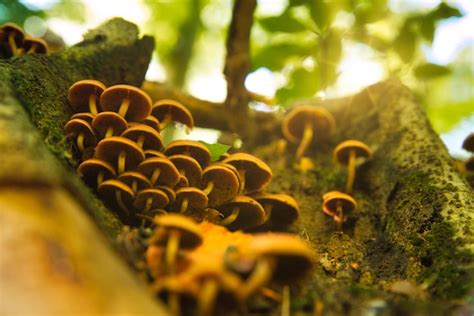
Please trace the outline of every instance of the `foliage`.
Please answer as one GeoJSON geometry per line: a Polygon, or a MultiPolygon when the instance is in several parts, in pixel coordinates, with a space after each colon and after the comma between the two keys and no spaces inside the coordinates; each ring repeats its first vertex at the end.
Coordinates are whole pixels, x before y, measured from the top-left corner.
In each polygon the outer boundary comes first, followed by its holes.
{"type": "Polygon", "coordinates": [[[213,162],[219,160],[219,158],[227,152],[231,147],[231,146],[226,145],[218,143],[211,144],[203,141],[199,141],[203,144],[208,148],[211,153],[211,161],[213,162]]]}

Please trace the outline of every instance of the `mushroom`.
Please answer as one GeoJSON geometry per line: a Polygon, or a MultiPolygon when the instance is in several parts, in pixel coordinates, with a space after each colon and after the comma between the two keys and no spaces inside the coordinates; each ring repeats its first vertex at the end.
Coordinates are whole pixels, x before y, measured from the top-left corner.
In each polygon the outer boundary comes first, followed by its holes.
{"type": "Polygon", "coordinates": [[[203,192],[209,197],[209,207],[217,207],[229,201],[238,194],[240,186],[239,178],[237,174],[232,170],[234,167],[230,165],[222,163],[214,163],[204,169],[201,181],[200,187],[203,188],[203,192]]]}
{"type": "Polygon", "coordinates": [[[151,111],[151,100],[147,93],[140,89],[129,85],[116,85],[106,89],[102,94],[100,98],[101,105],[104,110],[107,111],[117,112],[120,116],[124,117],[127,121],[140,122],[150,115],[151,111]]]}
{"type": "Polygon", "coordinates": [[[176,199],[176,194],[174,190],[169,187],[165,186],[155,186],[155,188],[162,190],[167,195],[169,202],[169,204],[173,203],[176,199]]]}
{"type": "Polygon", "coordinates": [[[169,159],[175,166],[178,169],[181,176],[186,178],[189,186],[197,186],[201,178],[203,172],[201,167],[197,160],[196,160],[190,156],[180,154],[176,154],[168,157],[169,159]]]}
{"type": "Polygon", "coordinates": [[[464,162],[464,166],[466,170],[467,171],[471,172],[474,171],[474,156],[472,156],[464,162]]]}
{"type": "Polygon", "coordinates": [[[177,184],[179,180],[179,172],[169,159],[165,157],[156,157],[152,158],[147,158],[137,166],[137,171],[141,173],[150,179],[152,186],[158,183],[164,185],[173,186],[177,184]]]}
{"type": "Polygon", "coordinates": [[[70,119],[79,119],[83,120],[92,125],[92,122],[95,116],[93,115],[89,112],[83,112],[81,113],[76,113],[72,115],[70,119]]]}
{"type": "Polygon", "coordinates": [[[24,53],[29,54],[35,53],[42,54],[46,54],[48,50],[47,45],[47,43],[43,40],[39,38],[36,38],[26,37],[23,42],[23,49],[24,53]]]}
{"type": "Polygon", "coordinates": [[[0,38],[1,42],[8,42],[8,50],[9,51],[5,52],[7,58],[15,56],[21,55],[22,51],[21,49],[25,36],[25,35],[21,28],[17,25],[13,23],[4,23],[0,29],[0,38]]]}
{"type": "Polygon", "coordinates": [[[100,108],[99,99],[106,87],[103,83],[97,80],[81,80],[76,82],[69,88],[68,93],[68,99],[70,104],[75,112],[84,112],[88,111],[95,116],[100,112],[100,108]]]}
{"type": "Polygon", "coordinates": [[[79,119],[72,119],[67,122],[64,128],[69,138],[76,138],[76,143],[78,148],[81,153],[84,152],[85,148],[91,146],[96,146],[97,140],[95,134],[90,124],[86,121],[79,119]]]}
{"type": "Polygon", "coordinates": [[[152,186],[150,180],[142,174],[136,171],[126,171],[119,175],[117,179],[126,184],[131,188],[135,195],[138,191],[139,191],[151,188],[152,186]]]}
{"type": "Polygon", "coordinates": [[[201,245],[203,239],[203,235],[198,225],[188,218],[182,215],[176,214],[166,214],[168,215],[155,216],[155,222],[157,227],[149,240],[149,245],[159,245],[166,246],[165,261],[167,268],[171,275],[173,275],[175,270],[175,261],[179,249],[193,249],[201,245]]]}
{"type": "Polygon", "coordinates": [[[254,193],[262,190],[270,183],[272,176],[272,172],[269,166],[264,162],[255,156],[245,153],[235,153],[223,160],[223,163],[233,165],[238,171],[240,176],[241,192],[247,194],[254,193]]]}
{"type": "Polygon", "coordinates": [[[117,175],[112,165],[105,161],[98,159],[92,158],[84,161],[79,165],[78,170],[79,174],[81,175],[85,182],[85,183],[94,188],[98,188],[103,181],[113,178],[117,175]]]}
{"type": "Polygon", "coordinates": [[[145,149],[157,150],[158,151],[163,149],[163,142],[161,137],[159,133],[154,129],[144,124],[140,124],[135,126],[130,127],[126,130],[125,130],[121,136],[129,139],[137,143],[140,148],[145,149]]]}
{"type": "Polygon", "coordinates": [[[130,187],[124,183],[116,179],[110,179],[103,182],[98,188],[99,194],[101,198],[107,201],[113,205],[113,207],[118,207],[123,213],[121,214],[124,220],[128,221],[130,214],[130,209],[132,208],[135,197],[134,193],[130,187]]]}
{"type": "Polygon", "coordinates": [[[149,158],[160,157],[162,158],[167,156],[163,153],[159,151],[150,149],[146,149],[145,151],[144,149],[145,158],[147,159],[149,158]]]}
{"type": "Polygon", "coordinates": [[[127,121],[122,117],[114,112],[106,111],[98,114],[94,117],[91,124],[94,129],[100,137],[101,139],[106,138],[113,136],[120,136],[127,128],[127,121]]]}
{"type": "Polygon", "coordinates": [[[253,228],[263,223],[265,212],[262,206],[252,198],[244,195],[236,195],[234,198],[225,204],[216,208],[225,216],[218,224],[225,226],[232,231],[240,229],[243,230],[253,228]]]}
{"type": "Polygon", "coordinates": [[[462,147],[464,149],[469,152],[474,153],[474,133],[470,133],[465,139],[463,142],[462,147]]]}
{"type": "Polygon", "coordinates": [[[165,155],[170,156],[177,154],[181,154],[190,156],[197,160],[202,168],[206,167],[209,163],[211,159],[211,154],[209,150],[205,145],[198,141],[188,140],[175,140],[170,142],[164,151],[165,155]]]}
{"type": "Polygon", "coordinates": [[[370,148],[364,143],[360,141],[356,140],[347,140],[342,142],[335,148],[333,153],[335,161],[343,165],[347,165],[348,172],[345,190],[346,194],[352,194],[353,184],[355,179],[356,171],[356,160],[359,158],[366,159],[370,159],[372,156],[372,152],[370,148]]]}
{"type": "Polygon", "coordinates": [[[153,104],[152,111],[152,115],[157,118],[160,122],[160,130],[164,129],[172,122],[177,122],[181,123],[186,126],[186,131],[189,132],[194,127],[194,123],[193,118],[191,113],[185,106],[178,102],[174,100],[168,99],[164,99],[158,101],[153,104]]]}
{"type": "Polygon", "coordinates": [[[349,195],[338,191],[331,191],[323,195],[323,201],[322,208],[325,213],[330,216],[333,217],[337,225],[337,230],[342,232],[342,224],[346,219],[347,215],[353,211],[357,206],[356,200],[349,195]]]}
{"type": "Polygon", "coordinates": [[[111,136],[99,142],[96,148],[95,157],[106,161],[117,167],[117,172],[119,175],[128,170],[136,168],[138,164],[144,160],[144,153],[138,146],[136,143],[128,139],[118,136],[111,136]]]}
{"type": "Polygon", "coordinates": [[[206,194],[201,190],[197,188],[191,187],[183,187],[176,190],[176,199],[174,203],[170,206],[170,210],[176,211],[182,214],[184,214],[187,210],[192,209],[202,210],[206,208],[208,203],[208,198],[206,194]]]}
{"type": "Polygon", "coordinates": [[[167,204],[168,206],[169,201],[168,197],[166,193],[159,189],[153,188],[148,188],[150,189],[145,189],[138,192],[135,199],[134,204],[134,208],[140,211],[140,213],[144,214],[148,213],[151,209],[163,209],[167,204]]]}
{"type": "Polygon", "coordinates": [[[282,130],[284,137],[291,142],[299,144],[296,153],[297,160],[301,159],[314,139],[315,134],[321,140],[327,139],[335,130],[335,120],[331,113],[324,108],[317,106],[298,106],[288,113],[284,118],[282,124],[282,130]]]}
{"type": "Polygon", "coordinates": [[[154,116],[150,115],[140,122],[129,122],[129,127],[135,126],[141,124],[143,124],[153,128],[154,129],[158,132],[160,132],[160,122],[154,116]]]}
{"type": "Polygon", "coordinates": [[[288,195],[284,194],[258,193],[252,196],[256,201],[262,205],[265,211],[265,215],[262,226],[260,228],[264,229],[273,228],[281,229],[290,225],[299,217],[299,206],[295,199],[288,195]]]}

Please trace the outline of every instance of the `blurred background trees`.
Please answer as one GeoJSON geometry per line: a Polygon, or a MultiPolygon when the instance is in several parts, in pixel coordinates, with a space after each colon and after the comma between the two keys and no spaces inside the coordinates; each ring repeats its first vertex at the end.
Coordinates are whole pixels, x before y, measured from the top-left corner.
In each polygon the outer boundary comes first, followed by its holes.
{"type": "MultiPolygon", "coordinates": [[[[259,0],[251,36],[251,71],[245,82],[247,89],[274,101],[277,106],[269,107],[258,102],[252,102],[251,106],[267,111],[277,111],[297,100],[316,98],[322,99],[350,95],[368,85],[392,76],[398,77],[415,92],[426,111],[435,129],[443,138],[454,156],[464,156],[461,146],[463,138],[474,129],[474,1],[402,0],[259,0]]],[[[0,23],[11,21],[21,25],[30,35],[43,36],[58,47],[77,43],[85,31],[113,16],[120,16],[137,24],[143,32],[154,36],[156,41],[155,56],[147,74],[147,80],[166,82],[202,99],[218,102],[224,101],[226,94],[226,83],[223,73],[226,35],[232,12],[232,0],[182,0],[178,1],[134,0],[111,1],[81,0],[74,1],[62,0],[3,0],[0,4],[0,23]]]]}

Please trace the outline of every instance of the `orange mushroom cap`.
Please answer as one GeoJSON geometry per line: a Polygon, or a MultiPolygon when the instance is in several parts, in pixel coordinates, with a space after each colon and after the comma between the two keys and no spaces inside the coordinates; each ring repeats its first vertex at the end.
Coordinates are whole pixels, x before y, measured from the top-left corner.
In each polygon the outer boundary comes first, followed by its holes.
{"type": "Polygon", "coordinates": [[[335,120],[331,113],[322,107],[316,106],[298,106],[285,115],[282,124],[282,131],[285,138],[294,143],[298,143],[303,137],[305,126],[310,125],[313,129],[314,133],[318,139],[325,138],[335,132],[335,120]]]}

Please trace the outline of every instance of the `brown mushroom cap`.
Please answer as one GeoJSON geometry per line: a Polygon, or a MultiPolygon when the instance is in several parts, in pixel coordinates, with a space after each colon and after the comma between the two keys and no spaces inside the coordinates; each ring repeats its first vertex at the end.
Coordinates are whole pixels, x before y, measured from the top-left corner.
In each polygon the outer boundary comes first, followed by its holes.
{"type": "Polygon", "coordinates": [[[338,191],[332,191],[323,195],[323,203],[322,207],[324,212],[330,216],[334,217],[335,220],[340,220],[336,210],[337,210],[337,203],[341,203],[342,210],[344,214],[350,214],[357,206],[356,200],[349,195],[338,191]]]}
{"type": "Polygon", "coordinates": [[[147,158],[137,167],[137,171],[149,178],[151,178],[156,169],[160,169],[160,174],[155,183],[173,186],[179,181],[180,176],[179,172],[169,159],[165,157],[156,157],[154,158],[147,158]]]}
{"type": "Polygon", "coordinates": [[[92,126],[98,135],[103,139],[109,127],[113,127],[113,134],[110,136],[120,136],[127,128],[127,121],[122,117],[114,112],[106,111],[97,114],[93,119],[92,126]]]}
{"type": "Polygon", "coordinates": [[[179,154],[173,155],[168,157],[171,162],[176,166],[180,173],[184,171],[184,176],[187,178],[189,186],[197,186],[197,185],[201,179],[202,173],[202,169],[200,165],[197,160],[196,160],[190,156],[179,154]]]}
{"type": "Polygon", "coordinates": [[[95,116],[89,112],[82,112],[80,113],[76,113],[72,115],[70,119],[80,119],[85,121],[92,125],[92,122],[95,116]]]}
{"type": "Polygon", "coordinates": [[[120,209],[119,205],[117,204],[116,197],[116,191],[119,191],[123,202],[128,209],[131,209],[135,198],[135,195],[131,188],[124,183],[116,179],[110,179],[105,181],[99,186],[98,190],[100,195],[102,199],[106,201],[115,207],[115,208],[120,209]]]}
{"type": "Polygon", "coordinates": [[[333,150],[334,160],[341,164],[346,165],[349,163],[349,152],[354,151],[357,157],[368,159],[372,157],[372,152],[370,148],[364,143],[360,141],[356,140],[347,140],[342,142],[333,150]]]}
{"type": "Polygon", "coordinates": [[[147,159],[149,158],[160,157],[162,158],[167,156],[165,154],[161,152],[156,150],[146,149],[145,151],[144,149],[145,158],[147,159]]]}
{"type": "Polygon", "coordinates": [[[70,104],[74,111],[79,112],[85,112],[89,111],[89,96],[94,94],[96,102],[97,109],[100,113],[99,99],[106,87],[103,83],[97,80],[83,80],[75,82],[69,89],[68,92],[68,99],[70,104]]]}
{"type": "Polygon", "coordinates": [[[464,166],[465,164],[465,169],[470,172],[474,171],[474,156],[471,156],[470,158],[466,160],[464,166]]]}
{"type": "Polygon", "coordinates": [[[172,188],[165,186],[156,186],[156,188],[162,190],[167,196],[170,204],[174,202],[176,198],[176,194],[174,190],[172,188]]]}
{"type": "Polygon", "coordinates": [[[465,139],[463,142],[462,147],[464,149],[467,151],[472,152],[474,152],[474,133],[470,133],[465,139]]]}
{"type": "MultiPolygon", "coordinates": [[[[22,29],[17,25],[13,23],[9,22],[4,24],[0,27],[0,41],[4,42],[8,42],[8,37],[9,39],[10,34],[14,34],[13,37],[16,47],[19,48],[23,45],[23,40],[24,42],[25,35],[22,29]]],[[[11,49],[8,50],[6,58],[7,57],[11,57],[12,55],[11,49]]]]}
{"type": "Polygon", "coordinates": [[[30,49],[33,49],[34,54],[35,53],[42,54],[46,54],[48,49],[47,48],[47,44],[43,39],[39,38],[26,37],[23,42],[22,46],[25,53],[29,53],[30,49]]]}
{"type": "Polygon", "coordinates": [[[127,171],[118,176],[118,180],[128,185],[134,192],[139,191],[153,187],[152,186],[150,180],[146,177],[140,173],[135,171],[127,171]],[[135,183],[136,189],[135,187],[135,191],[133,187],[135,183]]]}
{"type": "Polygon", "coordinates": [[[237,153],[231,155],[227,158],[223,160],[224,163],[232,165],[240,172],[245,169],[245,180],[243,181],[245,184],[244,193],[248,193],[246,194],[257,192],[262,190],[270,183],[272,176],[272,172],[269,166],[264,162],[258,158],[252,155],[245,153],[237,153]]]}
{"type": "Polygon", "coordinates": [[[256,201],[252,198],[244,195],[237,195],[230,201],[225,204],[218,207],[217,209],[226,217],[230,215],[236,206],[239,210],[239,214],[235,221],[231,223],[228,227],[229,230],[248,229],[255,227],[262,224],[264,218],[265,212],[262,206],[256,201]]]}
{"type": "Polygon", "coordinates": [[[119,112],[123,99],[130,99],[130,104],[125,116],[126,121],[131,121],[140,122],[150,115],[151,111],[151,100],[147,93],[136,87],[128,85],[116,85],[106,89],[101,95],[100,100],[102,107],[105,111],[119,112]]]}
{"type": "Polygon", "coordinates": [[[170,210],[175,212],[179,212],[184,199],[188,199],[188,209],[194,209],[201,210],[207,207],[208,202],[208,198],[203,191],[197,188],[191,187],[184,187],[176,190],[176,199],[174,203],[170,206],[170,210]]]}
{"type": "Polygon", "coordinates": [[[78,171],[84,180],[86,184],[92,187],[96,187],[97,183],[97,178],[100,172],[102,172],[104,181],[105,180],[116,177],[116,173],[112,165],[104,161],[97,159],[92,158],[84,161],[78,166],[78,171]]]}
{"type": "Polygon", "coordinates": [[[169,201],[167,194],[159,189],[153,188],[145,189],[138,192],[135,199],[134,204],[135,209],[139,210],[143,210],[146,205],[147,199],[151,198],[152,200],[151,209],[161,209],[168,205],[169,201]]]}
{"type": "Polygon", "coordinates": [[[155,234],[152,238],[151,243],[157,245],[166,245],[169,237],[170,236],[168,232],[171,230],[178,230],[181,234],[180,243],[179,247],[183,249],[192,249],[198,247],[202,243],[203,239],[203,235],[198,225],[190,219],[185,216],[177,214],[168,214],[166,215],[156,216],[154,220],[160,229],[155,230],[155,234]]]}
{"type": "Polygon", "coordinates": [[[300,280],[306,276],[313,266],[313,252],[310,246],[302,240],[291,234],[285,233],[266,233],[262,234],[255,234],[253,239],[249,246],[249,252],[257,257],[266,257],[273,258],[275,265],[273,269],[273,276],[272,280],[282,283],[287,284],[300,280]]]}
{"type": "Polygon", "coordinates": [[[144,154],[142,150],[132,141],[128,139],[118,136],[114,136],[101,140],[98,144],[96,148],[95,157],[104,160],[110,163],[114,166],[117,166],[117,164],[120,152],[123,151],[126,153],[125,160],[125,170],[131,170],[137,167],[138,164],[144,160],[144,154]]]}
{"type": "Polygon", "coordinates": [[[182,154],[190,156],[197,160],[203,169],[210,162],[211,158],[211,154],[209,150],[205,145],[198,141],[186,140],[174,140],[167,146],[164,152],[167,156],[178,154],[182,154]]]}
{"type": "Polygon", "coordinates": [[[179,122],[185,125],[190,129],[194,128],[194,123],[193,118],[191,113],[185,106],[178,102],[174,100],[168,99],[164,99],[158,101],[153,104],[152,111],[152,115],[157,118],[161,122],[166,122],[166,120],[170,120],[175,122],[179,122]]]}
{"type": "Polygon", "coordinates": [[[282,131],[285,138],[294,143],[299,143],[304,134],[305,126],[310,125],[313,129],[313,134],[318,136],[314,138],[322,139],[326,138],[334,132],[335,128],[335,120],[331,113],[324,108],[316,106],[298,106],[289,112],[284,118],[282,124],[282,131]]]}
{"type": "Polygon", "coordinates": [[[252,197],[263,206],[266,211],[268,205],[271,205],[271,212],[270,216],[268,220],[263,226],[282,228],[291,225],[299,216],[299,206],[295,199],[288,195],[282,194],[259,193],[252,196],[252,197]]]}
{"type": "Polygon", "coordinates": [[[97,141],[95,134],[90,124],[83,120],[79,119],[72,119],[66,123],[65,128],[66,133],[70,137],[76,137],[81,134],[85,135],[84,136],[84,147],[95,146],[97,141]]]}
{"type": "Polygon", "coordinates": [[[163,143],[162,139],[160,135],[156,130],[149,126],[142,124],[137,125],[133,126],[126,129],[121,136],[129,139],[135,142],[142,136],[144,139],[143,145],[141,147],[145,149],[157,150],[158,151],[163,149],[163,143]]]}
{"type": "Polygon", "coordinates": [[[204,169],[200,186],[203,190],[207,186],[209,182],[213,183],[212,191],[208,194],[209,202],[209,207],[216,207],[225,203],[229,201],[238,194],[240,186],[238,175],[230,168],[225,164],[220,163],[216,163],[208,166],[204,169]]]}
{"type": "Polygon", "coordinates": [[[158,132],[160,132],[160,123],[158,119],[151,115],[150,115],[144,119],[141,123],[151,127],[157,131],[158,132]]]}

